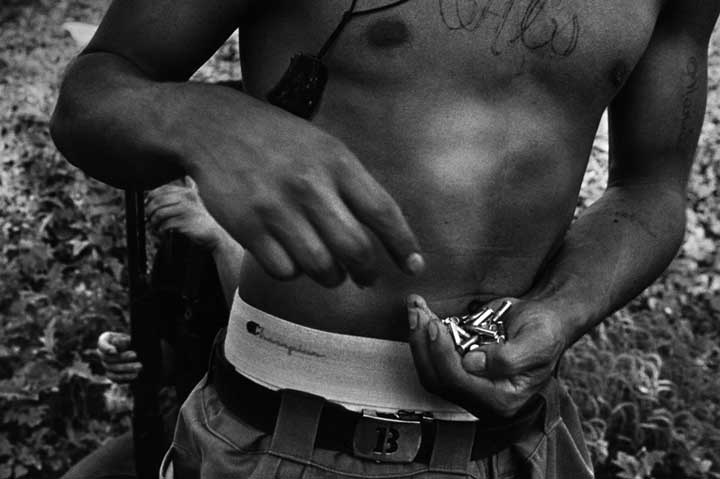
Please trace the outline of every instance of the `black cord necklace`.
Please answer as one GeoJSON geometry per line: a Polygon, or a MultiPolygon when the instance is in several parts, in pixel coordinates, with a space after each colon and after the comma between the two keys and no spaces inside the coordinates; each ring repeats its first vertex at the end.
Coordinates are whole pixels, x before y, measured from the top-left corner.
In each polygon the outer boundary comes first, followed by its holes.
{"type": "Polygon", "coordinates": [[[268,92],[267,98],[270,103],[303,118],[311,119],[317,111],[321,99],[327,82],[327,68],[321,60],[334,44],[346,25],[354,18],[380,12],[403,4],[411,0],[397,0],[382,6],[355,11],[357,0],[353,0],[350,6],[342,16],[340,21],[316,55],[301,53],[296,54],[291,58],[289,66],[275,87],[268,92]]]}

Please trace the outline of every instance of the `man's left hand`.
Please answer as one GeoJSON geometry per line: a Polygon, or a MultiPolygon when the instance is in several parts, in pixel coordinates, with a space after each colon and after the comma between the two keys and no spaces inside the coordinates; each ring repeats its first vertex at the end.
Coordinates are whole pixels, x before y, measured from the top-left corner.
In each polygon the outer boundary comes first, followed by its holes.
{"type": "Polygon", "coordinates": [[[500,298],[487,305],[496,310],[504,299],[510,300],[514,304],[503,317],[506,327],[507,342],[482,345],[479,349],[462,356],[457,352],[454,342],[447,328],[429,308],[422,297],[412,294],[408,299],[408,317],[410,329],[410,343],[417,371],[422,385],[429,391],[459,405],[478,417],[497,415],[504,417],[514,416],[549,379],[566,345],[566,336],[563,331],[561,313],[553,310],[541,302],[512,298],[500,298]]]}

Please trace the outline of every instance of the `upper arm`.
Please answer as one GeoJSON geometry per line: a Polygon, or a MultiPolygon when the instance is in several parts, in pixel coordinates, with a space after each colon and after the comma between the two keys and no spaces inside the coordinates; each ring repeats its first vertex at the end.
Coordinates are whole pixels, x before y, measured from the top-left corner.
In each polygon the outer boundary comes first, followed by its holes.
{"type": "Polygon", "coordinates": [[[643,183],[659,183],[682,192],[686,184],[703,120],[706,101],[708,42],[720,9],[720,2],[716,0],[669,0],[659,19],[648,47],[626,84],[610,105],[610,185],[643,183]]]}
{"type": "Polygon", "coordinates": [[[132,63],[147,76],[158,81],[184,81],[210,57],[237,27],[252,0],[114,0],[99,27],[97,32],[83,53],[104,52],[115,54],[132,63]]]}

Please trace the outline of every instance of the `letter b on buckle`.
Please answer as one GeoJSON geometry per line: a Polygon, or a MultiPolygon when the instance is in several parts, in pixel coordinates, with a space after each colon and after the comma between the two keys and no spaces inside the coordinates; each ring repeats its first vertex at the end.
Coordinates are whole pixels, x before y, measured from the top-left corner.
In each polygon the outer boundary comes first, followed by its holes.
{"type": "Polygon", "coordinates": [[[420,420],[413,420],[379,417],[365,411],[356,426],[353,441],[354,456],[381,462],[408,463],[413,461],[420,448],[422,436],[422,429],[420,420]]]}

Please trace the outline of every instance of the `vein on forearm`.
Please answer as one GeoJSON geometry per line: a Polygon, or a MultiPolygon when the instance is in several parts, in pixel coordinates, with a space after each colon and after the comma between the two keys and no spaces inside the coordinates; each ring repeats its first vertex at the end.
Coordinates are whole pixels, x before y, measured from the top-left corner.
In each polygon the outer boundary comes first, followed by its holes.
{"type": "Polygon", "coordinates": [[[528,297],[554,303],[568,312],[573,319],[567,326],[570,343],[575,341],[609,314],[621,307],[648,286],[667,266],[674,256],[681,243],[684,221],[684,201],[676,190],[663,188],[659,185],[637,187],[612,187],[572,225],[562,246],[538,280],[528,297]]]}

